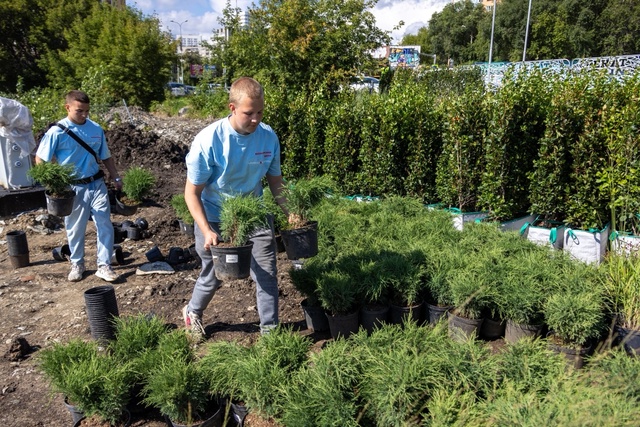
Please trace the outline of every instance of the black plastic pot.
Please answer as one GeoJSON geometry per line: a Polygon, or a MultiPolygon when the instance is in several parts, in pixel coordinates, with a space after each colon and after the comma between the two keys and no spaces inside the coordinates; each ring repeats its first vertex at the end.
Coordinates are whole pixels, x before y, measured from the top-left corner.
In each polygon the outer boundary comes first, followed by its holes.
{"type": "Polygon", "coordinates": [[[192,224],[188,224],[181,220],[178,220],[179,227],[182,233],[187,235],[190,236],[194,236],[194,225],[192,224]]]}
{"type": "Polygon", "coordinates": [[[134,215],[137,211],[138,205],[130,205],[124,204],[121,200],[122,195],[120,194],[116,194],[115,199],[116,212],[122,215],[127,216],[134,215]]]}
{"type": "MultiPolygon", "coordinates": [[[[218,405],[218,409],[210,416],[206,419],[202,421],[189,424],[189,427],[219,427],[223,425],[223,419],[225,411],[223,405],[218,405]]],[[[168,417],[166,417],[166,422],[169,427],[187,427],[186,425],[180,424],[172,420],[168,417]]]]}
{"type": "Polygon", "coordinates": [[[410,320],[420,324],[423,308],[423,303],[422,301],[409,306],[399,306],[391,303],[389,314],[390,323],[395,324],[402,325],[410,320]]]}
{"type": "Polygon", "coordinates": [[[313,221],[303,228],[288,230],[282,230],[281,233],[282,239],[288,259],[293,260],[304,258],[309,258],[317,255],[318,251],[317,221],[313,221]]]}
{"type": "Polygon", "coordinates": [[[362,305],[360,312],[360,324],[370,335],[374,330],[374,329],[382,327],[388,320],[390,309],[390,305],[362,305]]]}
{"type": "Polygon", "coordinates": [[[451,311],[448,312],[448,329],[449,337],[456,341],[460,342],[473,337],[478,337],[480,332],[481,327],[484,320],[483,318],[477,319],[472,319],[456,315],[451,311]]]}
{"type": "Polygon", "coordinates": [[[158,246],[156,245],[145,253],[145,255],[149,262],[153,262],[160,261],[164,260],[164,256],[158,246]]]}
{"type": "Polygon", "coordinates": [[[133,224],[125,229],[127,233],[127,237],[131,240],[140,240],[142,237],[142,231],[137,225],[133,224]]]}
{"type": "Polygon", "coordinates": [[[71,255],[70,248],[68,244],[58,247],[54,248],[52,251],[53,258],[58,261],[66,261],[67,257],[71,255]]]}
{"type": "Polygon", "coordinates": [[[124,263],[124,256],[121,245],[114,245],[114,248],[111,261],[113,265],[114,264],[114,260],[118,265],[123,265],[124,263]]]}
{"type": "Polygon", "coordinates": [[[134,224],[138,226],[143,231],[148,229],[148,222],[143,218],[137,218],[134,222],[134,224]]]}
{"type": "Polygon", "coordinates": [[[452,306],[443,306],[433,305],[426,302],[426,314],[425,318],[429,324],[434,325],[438,323],[442,318],[444,318],[448,311],[452,309],[452,306]]]}
{"type": "Polygon", "coordinates": [[[110,285],[105,285],[91,288],[84,292],[85,305],[91,332],[91,336],[96,340],[104,342],[115,338],[113,320],[114,318],[119,316],[118,307],[114,287],[110,285]]]}
{"type": "Polygon", "coordinates": [[[111,223],[113,224],[114,232],[114,242],[115,244],[122,243],[127,236],[127,232],[123,229],[121,224],[115,223],[111,223]]]}
{"type": "Polygon", "coordinates": [[[69,403],[67,398],[65,395],[64,400],[64,404],[66,408],[70,413],[71,414],[74,425],[79,421],[85,418],[84,412],[81,410],[76,406],[69,403]]]}
{"type": "Polygon", "coordinates": [[[317,305],[309,305],[307,299],[303,299],[300,304],[304,314],[307,327],[315,332],[320,332],[329,330],[329,325],[327,317],[324,310],[321,306],[317,305]]]}
{"type": "Polygon", "coordinates": [[[167,257],[167,262],[172,265],[180,264],[181,263],[185,262],[184,250],[182,248],[176,247],[171,247],[169,251],[169,253],[167,257]]]}
{"type": "Polygon", "coordinates": [[[251,254],[253,242],[249,242],[249,244],[242,246],[211,246],[211,251],[213,258],[214,266],[216,277],[220,280],[234,280],[247,278],[250,274],[251,254]]]}
{"type": "Polygon", "coordinates": [[[71,189],[68,196],[64,197],[53,197],[47,192],[45,192],[46,203],[47,207],[47,211],[52,215],[60,217],[67,216],[72,213],[75,194],[71,189]]]}
{"type": "Polygon", "coordinates": [[[8,247],[8,251],[11,263],[14,268],[21,268],[29,265],[29,251],[26,233],[21,230],[17,230],[6,233],[6,238],[8,247]]]}
{"type": "Polygon", "coordinates": [[[359,325],[359,310],[355,310],[354,312],[346,314],[335,314],[325,313],[327,318],[332,338],[336,339],[341,338],[347,338],[358,331],[359,325]]]}

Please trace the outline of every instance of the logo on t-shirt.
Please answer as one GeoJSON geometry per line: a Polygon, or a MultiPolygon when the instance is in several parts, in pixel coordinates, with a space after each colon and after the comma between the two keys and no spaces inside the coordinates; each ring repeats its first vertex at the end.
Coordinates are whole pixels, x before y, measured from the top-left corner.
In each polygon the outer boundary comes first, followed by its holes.
{"type": "Polygon", "coordinates": [[[271,157],[272,156],[272,152],[270,151],[266,151],[262,152],[256,152],[255,155],[257,157],[261,156],[264,158],[262,159],[267,159],[271,157]]]}

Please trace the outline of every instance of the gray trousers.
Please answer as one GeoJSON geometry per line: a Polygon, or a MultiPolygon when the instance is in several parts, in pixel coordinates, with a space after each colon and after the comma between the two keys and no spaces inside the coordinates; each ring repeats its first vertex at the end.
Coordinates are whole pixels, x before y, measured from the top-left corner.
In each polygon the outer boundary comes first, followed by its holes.
{"type": "MultiPolygon", "coordinates": [[[[278,293],[276,247],[273,228],[273,219],[269,218],[270,228],[260,229],[253,234],[250,239],[253,243],[250,272],[250,276],[256,284],[256,294],[257,306],[260,322],[261,332],[270,329],[278,325],[278,293]]],[[[210,251],[204,250],[204,235],[196,224],[194,228],[195,238],[195,246],[198,254],[202,260],[202,270],[195,284],[191,299],[188,305],[188,310],[201,316],[211,301],[216,291],[222,283],[215,275],[213,259],[210,251]]],[[[220,235],[219,223],[210,222],[209,226],[220,235]]]]}

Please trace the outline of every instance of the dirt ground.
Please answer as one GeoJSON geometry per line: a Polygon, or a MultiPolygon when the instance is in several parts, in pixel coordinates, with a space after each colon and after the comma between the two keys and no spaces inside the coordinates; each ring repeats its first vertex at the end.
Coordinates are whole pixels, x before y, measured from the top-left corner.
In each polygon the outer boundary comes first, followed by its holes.
{"type": "MultiPolygon", "coordinates": [[[[77,337],[91,339],[83,295],[86,290],[106,283],[95,276],[96,233],[92,223],[88,226],[86,236],[86,272],[83,281],[72,283],[67,281],[69,262],[55,260],[51,250],[66,243],[65,233],[52,218],[47,218],[45,208],[0,219],[0,319],[0,424],[4,426],[71,426],[73,422],[60,395],[51,395],[46,380],[38,370],[35,361],[38,350],[56,342],[64,342],[77,337]],[[16,270],[11,263],[5,239],[6,232],[23,229],[27,235],[30,265],[16,270]]],[[[151,312],[167,322],[182,327],[181,309],[188,301],[200,268],[196,261],[175,265],[175,273],[166,275],[136,275],[136,269],[147,262],[145,253],[156,244],[166,257],[171,247],[187,248],[194,243],[193,238],[180,232],[175,214],[169,202],[173,195],[182,192],[186,175],[184,157],[195,134],[210,122],[176,117],[158,117],[139,111],[121,109],[113,112],[107,136],[112,154],[121,173],[131,166],[142,166],[151,170],[158,181],[154,193],[133,216],[127,217],[112,213],[113,222],[143,218],[149,223],[147,236],[141,240],[126,240],[121,243],[125,262],[113,267],[121,275],[114,285],[120,316],[151,312]]],[[[254,286],[251,279],[224,283],[202,318],[210,340],[236,340],[249,344],[255,342],[259,336],[254,286]]],[[[319,345],[331,337],[307,331],[300,305],[302,297],[293,287],[288,277],[288,270],[292,265],[283,252],[278,257],[280,296],[279,318],[282,324],[291,325],[319,345]]],[[[163,418],[156,412],[132,414],[132,426],[165,426],[163,418]]],[[[250,413],[244,424],[249,427],[273,427],[278,424],[250,413]]]]}

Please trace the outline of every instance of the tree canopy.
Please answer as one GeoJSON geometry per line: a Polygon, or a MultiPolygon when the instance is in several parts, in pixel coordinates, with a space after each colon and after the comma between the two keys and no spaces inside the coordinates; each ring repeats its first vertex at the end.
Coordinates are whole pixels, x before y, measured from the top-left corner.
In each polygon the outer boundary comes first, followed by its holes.
{"type": "Polygon", "coordinates": [[[214,51],[214,56],[226,70],[229,79],[242,75],[256,75],[266,82],[285,89],[313,88],[328,84],[336,84],[346,76],[356,74],[371,64],[371,51],[389,43],[389,35],[377,27],[375,18],[369,10],[378,0],[262,0],[260,5],[251,10],[249,26],[245,28],[240,27],[236,10],[228,4],[220,23],[232,29],[229,41],[219,40],[218,47],[214,51]]]}
{"type": "Polygon", "coordinates": [[[175,43],[168,35],[160,30],[160,24],[156,17],[146,17],[133,8],[118,8],[93,0],[19,0],[15,2],[0,2],[0,13],[11,18],[2,20],[3,37],[0,43],[0,90],[10,92],[18,90],[20,85],[27,89],[35,87],[52,87],[64,91],[75,88],[85,89],[95,99],[107,102],[123,99],[132,104],[148,107],[153,100],[160,100],[164,97],[163,85],[171,79],[171,64],[175,62],[175,43]]]}
{"type": "MultiPolygon", "coordinates": [[[[526,60],[591,57],[636,54],[640,52],[640,2],[632,0],[531,0],[531,11],[526,56],[526,60]]],[[[421,44],[423,52],[436,54],[440,63],[445,64],[450,57],[458,64],[488,61],[491,34],[492,14],[475,1],[466,0],[445,5],[442,11],[434,14],[426,27],[418,32],[419,38],[404,36],[402,44],[421,44]]],[[[529,0],[504,0],[497,2],[492,55],[492,61],[521,61],[523,56],[529,0]]]]}

